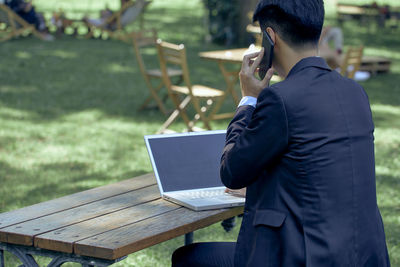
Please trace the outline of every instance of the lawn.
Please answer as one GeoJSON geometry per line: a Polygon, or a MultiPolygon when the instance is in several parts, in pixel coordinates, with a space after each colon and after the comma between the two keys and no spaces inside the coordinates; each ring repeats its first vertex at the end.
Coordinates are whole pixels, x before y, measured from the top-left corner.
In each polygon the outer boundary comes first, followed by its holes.
{"type": "MultiPolygon", "coordinates": [[[[112,40],[91,40],[64,36],[53,42],[43,42],[34,38],[25,38],[0,44],[0,213],[76,192],[122,180],[152,171],[142,136],[155,133],[166,118],[155,109],[140,111],[136,110],[147,95],[147,90],[136,63],[131,45],[112,40]]],[[[373,25],[367,29],[347,21],[344,25],[345,45],[365,44],[365,54],[390,57],[393,61],[391,73],[378,75],[362,83],[370,98],[375,124],[376,164],[378,201],[385,225],[388,247],[393,266],[400,266],[400,51],[400,30],[380,29],[373,25]]],[[[223,89],[225,83],[215,63],[202,60],[198,57],[198,52],[225,48],[205,43],[204,11],[200,0],[154,0],[148,11],[145,24],[157,29],[161,38],[171,42],[186,44],[192,81],[223,89]]],[[[171,252],[183,243],[183,238],[178,238],[133,254],[117,266],[168,266],[171,252]]],[[[106,0],[89,1],[67,0],[35,0],[39,9],[47,12],[61,8],[73,15],[94,14],[105,5],[106,0]]],[[[238,226],[230,233],[225,233],[220,225],[216,224],[195,233],[195,241],[236,240],[238,226]]],[[[327,2],[327,24],[335,24],[332,0],[327,2]]],[[[13,256],[6,254],[7,266],[18,266],[13,256]]],[[[147,58],[150,64],[156,64],[155,51],[149,51],[147,58]]],[[[229,121],[213,123],[214,129],[225,129],[229,121]]],[[[233,109],[232,101],[228,101],[223,109],[228,112],[233,109]]],[[[110,7],[116,8],[116,0],[108,0],[110,7]]],[[[177,130],[184,129],[181,122],[173,127],[177,130]]],[[[41,266],[49,261],[40,259],[41,266]]],[[[393,0],[379,3],[398,3],[393,0]]]]}

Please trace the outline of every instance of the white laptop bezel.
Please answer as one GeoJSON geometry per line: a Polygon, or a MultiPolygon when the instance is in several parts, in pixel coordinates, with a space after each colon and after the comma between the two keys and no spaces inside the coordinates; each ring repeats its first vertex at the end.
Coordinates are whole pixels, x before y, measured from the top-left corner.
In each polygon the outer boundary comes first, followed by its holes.
{"type": "MultiPolygon", "coordinates": [[[[201,135],[222,134],[226,134],[226,130],[213,130],[211,131],[187,132],[181,133],[165,134],[149,135],[145,135],[144,138],[148,152],[153,169],[161,195],[162,197],[164,194],[164,190],[163,190],[158,171],[149,142],[150,139],[157,139],[162,138],[177,137],[192,136],[201,135]]],[[[187,189],[190,190],[198,190],[196,189],[187,189]]],[[[171,192],[175,192],[173,191],[168,191],[171,192]]]]}

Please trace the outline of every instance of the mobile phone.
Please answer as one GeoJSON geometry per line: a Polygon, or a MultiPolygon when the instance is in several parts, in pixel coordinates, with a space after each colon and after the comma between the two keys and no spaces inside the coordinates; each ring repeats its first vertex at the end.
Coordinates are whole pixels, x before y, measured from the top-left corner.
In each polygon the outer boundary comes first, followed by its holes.
{"type": "Polygon", "coordinates": [[[262,41],[262,45],[264,48],[264,54],[261,62],[259,66],[259,77],[263,80],[268,70],[271,68],[272,64],[274,47],[274,43],[269,35],[266,31],[267,30],[262,30],[262,34],[263,38],[262,41]]]}

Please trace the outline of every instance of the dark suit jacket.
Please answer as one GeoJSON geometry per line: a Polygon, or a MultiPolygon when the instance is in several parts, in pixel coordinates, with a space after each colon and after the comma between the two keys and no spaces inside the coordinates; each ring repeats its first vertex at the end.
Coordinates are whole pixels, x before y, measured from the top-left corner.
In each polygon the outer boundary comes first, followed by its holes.
{"type": "Polygon", "coordinates": [[[247,192],[244,216],[236,247],[235,266],[283,266],[287,267],[304,266],[322,267],[335,266],[360,266],[382,267],[390,265],[388,257],[382,220],[377,204],[375,180],[373,121],[367,96],[363,89],[353,81],[342,77],[336,72],[329,69],[322,58],[313,57],[304,59],[294,66],[286,79],[263,90],[259,96],[256,108],[249,106],[239,107],[233,120],[228,128],[226,144],[221,163],[221,179],[228,188],[236,189],[247,187],[247,192]]]}

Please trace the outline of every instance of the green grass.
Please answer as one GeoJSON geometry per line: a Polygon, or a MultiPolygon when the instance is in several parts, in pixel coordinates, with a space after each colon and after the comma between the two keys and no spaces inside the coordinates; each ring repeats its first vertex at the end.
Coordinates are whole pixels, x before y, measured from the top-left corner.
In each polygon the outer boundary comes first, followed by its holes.
{"type": "MultiPolygon", "coordinates": [[[[112,40],[88,40],[65,36],[54,42],[43,42],[33,38],[25,38],[0,44],[0,213],[76,192],[122,180],[152,171],[143,140],[143,135],[155,133],[166,118],[154,109],[138,112],[137,108],[147,95],[147,90],[139,71],[130,45],[112,40]]],[[[376,163],[378,200],[384,221],[392,266],[400,266],[400,155],[400,51],[399,30],[395,30],[359,27],[348,21],[344,26],[345,45],[365,44],[366,54],[386,56],[393,60],[392,73],[375,76],[363,84],[370,98],[376,129],[376,163]]],[[[146,17],[146,25],[155,27],[164,40],[186,44],[188,51],[189,65],[193,82],[224,88],[225,84],[216,63],[202,60],[198,56],[198,52],[225,48],[204,43],[203,10],[200,0],[176,0],[172,1],[154,0],[146,17]]],[[[130,255],[124,262],[115,266],[168,266],[171,252],[183,243],[183,238],[178,238],[130,255]]],[[[73,10],[78,17],[85,13],[96,14],[98,9],[104,7],[106,1],[89,1],[67,0],[58,1],[36,0],[39,9],[46,11],[62,8],[68,11],[73,10]]],[[[236,240],[238,227],[228,234],[217,224],[194,233],[196,241],[236,240]]],[[[332,1],[325,1],[328,8],[327,23],[334,24],[332,1]]],[[[155,51],[149,51],[147,57],[150,64],[156,64],[155,51]]],[[[221,121],[213,124],[216,129],[225,129],[229,121],[221,121]]],[[[18,266],[13,256],[6,254],[8,266],[18,266]]],[[[229,100],[223,108],[227,112],[234,107],[229,100]]],[[[108,1],[111,8],[116,8],[117,1],[108,1]]],[[[173,127],[177,130],[183,129],[183,124],[179,123],[173,127]]],[[[41,267],[49,260],[40,259],[41,267]]]]}

